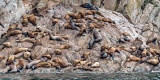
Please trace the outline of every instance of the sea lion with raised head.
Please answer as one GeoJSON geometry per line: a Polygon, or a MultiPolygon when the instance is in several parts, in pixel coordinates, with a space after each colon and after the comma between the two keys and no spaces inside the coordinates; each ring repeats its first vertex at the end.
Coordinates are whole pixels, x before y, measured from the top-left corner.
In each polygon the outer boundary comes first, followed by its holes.
{"type": "Polygon", "coordinates": [[[37,25],[36,21],[36,17],[32,14],[28,17],[29,22],[32,23],[35,27],[37,25]]]}
{"type": "Polygon", "coordinates": [[[91,53],[92,52],[85,52],[81,57],[83,61],[87,59],[91,53]]]}
{"type": "Polygon", "coordinates": [[[23,17],[23,18],[22,22],[21,22],[24,27],[27,27],[28,23],[28,20],[26,15],[21,16],[23,17]]]}

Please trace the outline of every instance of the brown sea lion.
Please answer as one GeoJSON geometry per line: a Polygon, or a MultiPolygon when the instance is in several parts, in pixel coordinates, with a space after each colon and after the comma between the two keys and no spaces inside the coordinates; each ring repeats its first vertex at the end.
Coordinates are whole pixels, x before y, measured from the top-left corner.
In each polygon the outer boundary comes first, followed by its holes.
{"type": "Polygon", "coordinates": [[[59,58],[54,58],[53,61],[58,64],[59,64],[61,68],[64,68],[70,66],[68,64],[64,62],[59,58]]]}
{"type": "Polygon", "coordinates": [[[55,49],[54,53],[57,55],[62,55],[62,50],[58,49],[55,49]]]}
{"type": "Polygon", "coordinates": [[[36,17],[32,14],[31,14],[28,19],[30,23],[32,23],[35,27],[37,25],[36,21],[36,17]]]}
{"type": "Polygon", "coordinates": [[[84,23],[81,27],[79,32],[76,36],[76,37],[81,36],[82,36],[82,35],[85,31],[86,27],[87,28],[85,24],[84,23]]]}
{"type": "Polygon", "coordinates": [[[25,28],[28,24],[28,20],[26,15],[21,16],[23,17],[22,24],[25,28]]]}
{"type": "Polygon", "coordinates": [[[67,49],[71,48],[71,45],[67,44],[62,44],[64,45],[61,45],[60,49],[67,49]]]}
{"type": "Polygon", "coordinates": [[[131,55],[130,55],[128,59],[126,60],[129,61],[141,61],[141,58],[131,55]]]}
{"type": "Polygon", "coordinates": [[[23,59],[18,59],[18,64],[16,64],[17,70],[19,72],[24,69],[25,69],[26,64],[25,63],[23,59]]]}
{"type": "Polygon", "coordinates": [[[10,55],[7,59],[6,64],[7,65],[13,64],[14,62],[13,61],[15,60],[15,56],[14,55],[10,55]]]}
{"type": "Polygon", "coordinates": [[[100,66],[99,62],[96,62],[92,64],[91,67],[94,68],[99,68],[100,66]]]}
{"type": "Polygon", "coordinates": [[[101,51],[105,51],[104,50],[109,48],[109,45],[106,43],[101,46],[101,51]]]}
{"type": "Polygon", "coordinates": [[[85,52],[81,57],[83,61],[87,59],[91,53],[92,52],[85,52]]]}
{"type": "Polygon", "coordinates": [[[17,54],[24,51],[32,51],[28,48],[17,48],[14,53],[15,54],[17,54]]]}
{"type": "Polygon", "coordinates": [[[27,60],[30,60],[31,54],[31,53],[27,51],[28,52],[24,52],[23,54],[23,58],[27,60]]]}
{"type": "Polygon", "coordinates": [[[158,56],[155,56],[155,57],[146,61],[148,63],[156,66],[157,64],[158,66],[159,62],[158,56]]]}
{"type": "Polygon", "coordinates": [[[12,46],[10,42],[5,42],[2,44],[4,46],[2,47],[11,48],[12,46]]]}

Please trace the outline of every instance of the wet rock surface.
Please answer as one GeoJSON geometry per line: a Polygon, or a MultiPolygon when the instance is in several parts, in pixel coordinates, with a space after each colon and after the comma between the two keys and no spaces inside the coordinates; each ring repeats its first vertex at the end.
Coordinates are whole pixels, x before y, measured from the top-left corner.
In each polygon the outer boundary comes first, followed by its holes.
{"type": "MultiPolygon", "coordinates": [[[[155,25],[159,26],[157,22],[159,21],[158,14],[154,19],[148,15],[152,14],[156,14],[158,9],[154,10],[154,12],[150,11],[155,8],[152,4],[147,4],[145,8],[141,17],[144,17],[138,21],[142,22],[139,24],[132,24],[121,14],[117,12],[101,8],[100,7],[98,11],[94,10],[87,10],[84,8],[78,6],[68,5],[64,5],[63,0],[62,4],[58,5],[60,1],[58,0],[44,0],[36,1],[32,3],[19,0],[19,4],[24,8],[22,12],[16,12],[16,14],[11,16],[16,16],[16,18],[12,17],[7,17],[4,15],[2,15],[1,21],[6,28],[2,28],[0,43],[1,52],[0,56],[1,62],[1,73],[13,72],[36,73],[41,73],[64,72],[148,72],[156,70],[159,70],[159,53],[160,55],[159,46],[159,40],[157,27],[155,25]],[[28,24],[27,26],[24,26],[22,22],[25,18],[23,15],[27,16],[28,24]],[[26,11],[29,9],[31,4],[37,9],[33,10],[26,11]],[[151,19],[156,21],[153,23],[148,24],[144,24],[151,19]],[[100,58],[103,51],[106,55],[104,59],[100,58]],[[31,65],[32,66],[26,69],[26,65],[31,65]],[[108,44],[106,45],[102,51],[103,44],[108,44]],[[151,40],[156,37],[156,42],[151,40]],[[14,18],[12,20],[8,20],[8,18],[14,18]],[[29,52],[31,54],[25,54],[25,52],[29,52]],[[9,44],[4,44],[5,42],[9,42],[9,44]],[[91,49],[87,48],[91,45],[91,49]],[[12,28],[15,24],[16,27],[12,28]],[[13,33],[12,31],[18,31],[13,33]],[[143,20],[145,18],[149,18],[147,19],[143,20]],[[145,48],[147,52],[144,51],[145,48]],[[93,43],[90,42],[93,40],[93,43]],[[31,17],[29,16],[34,15],[31,17]],[[86,53],[89,52],[89,54],[86,53]]],[[[138,9],[134,13],[130,14],[132,22],[136,18],[132,15],[137,13],[138,9]]],[[[6,10],[11,9],[6,7],[0,7],[6,10]]],[[[139,8],[141,4],[137,4],[137,8],[139,8]]],[[[14,11],[19,10],[19,7],[13,10],[14,11]]],[[[127,4],[133,4],[131,1],[127,4]]],[[[113,8],[119,9],[117,6],[113,8]]],[[[100,5],[98,3],[94,5],[100,5]]],[[[1,1],[5,4],[6,2],[1,1]]]]}

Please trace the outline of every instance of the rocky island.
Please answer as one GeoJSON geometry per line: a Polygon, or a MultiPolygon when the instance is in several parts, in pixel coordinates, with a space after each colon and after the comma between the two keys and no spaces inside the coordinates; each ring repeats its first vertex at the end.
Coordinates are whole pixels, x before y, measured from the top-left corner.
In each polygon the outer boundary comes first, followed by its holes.
{"type": "Polygon", "coordinates": [[[159,35],[160,23],[160,0],[8,0],[1,0],[0,3],[0,38],[0,73],[43,73],[66,72],[103,72],[107,73],[122,72],[160,72],[160,39],[159,35]]]}

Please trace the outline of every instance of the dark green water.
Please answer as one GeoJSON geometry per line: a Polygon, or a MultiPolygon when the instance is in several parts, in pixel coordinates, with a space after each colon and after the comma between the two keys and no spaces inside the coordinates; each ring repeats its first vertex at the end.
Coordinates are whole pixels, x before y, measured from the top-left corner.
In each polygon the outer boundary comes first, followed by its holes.
{"type": "Polygon", "coordinates": [[[50,74],[52,73],[40,74],[1,74],[0,77],[1,80],[160,80],[160,73],[158,72],[159,73],[153,72],[155,73],[114,73],[110,74],[106,73],[54,73],[50,74]]]}

